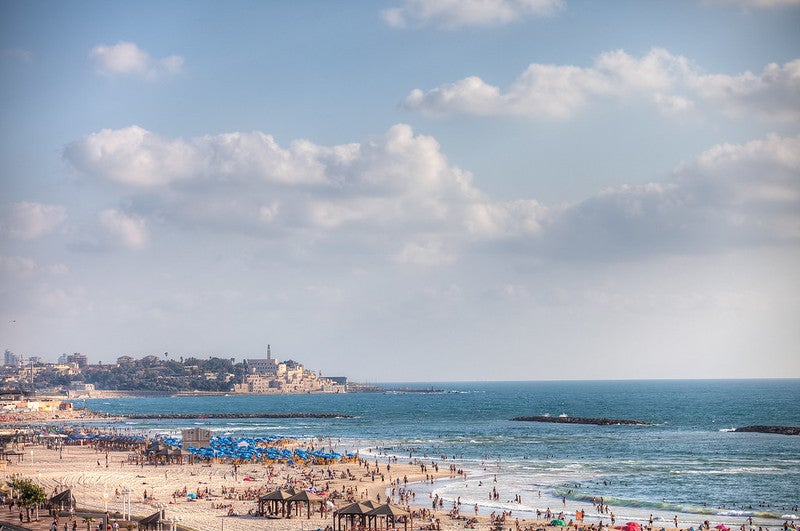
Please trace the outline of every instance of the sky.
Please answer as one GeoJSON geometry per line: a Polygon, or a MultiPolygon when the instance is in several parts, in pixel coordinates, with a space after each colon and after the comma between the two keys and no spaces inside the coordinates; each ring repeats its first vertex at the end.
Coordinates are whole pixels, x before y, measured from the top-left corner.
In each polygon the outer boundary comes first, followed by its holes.
{"type": "Polygon", "coordinates": [[[263,358],[268,343],[277,359],[295,359],[314,371],[365,382],[422,381],[800,377],[800,0],[589,1],[567,0],[470,0],[70,2],[0,2],[0,348],[54,362],[61,353],[82,352],[92,362],[112,363],[120,356],[263,358]]]}

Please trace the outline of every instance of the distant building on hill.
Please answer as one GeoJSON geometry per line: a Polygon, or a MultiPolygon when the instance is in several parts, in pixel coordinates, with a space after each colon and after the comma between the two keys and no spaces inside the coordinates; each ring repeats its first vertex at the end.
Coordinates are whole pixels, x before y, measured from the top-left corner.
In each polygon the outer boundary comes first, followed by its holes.
{"type": "Polygon", "coordinates": [[[19,356],[10,350],[6,349],[4,355],[4,365],[14,367],[21,365],[21,360],[19,356]]]}
{"type": "Polygon", "coordinates": [[[271,346],[269,344],[267,347],[266,359],[261,358],[249,359],[245,360],[249,373],[253,374],[267,374],[276,375],[278,371],[278,360],[271,357],[271,346]]]}
{"type": "Polygon", "coordinates": [[[312,371],[305,369],[302,364],[289,360],[282,363],[271,356],[271,347],[267,345],[267,359],[246,359],[247,371],[241,383],[234,385],[232,392],[246,394],[298,394],[321,393],[346,393],[346,384],[337,382],[329,378],[323,378],[312,371]]]}
{"type": "Polygon", "coordinates": [[[88,357],[80,353],[74,353],[67,356],[66,359],[67,364],[75,364],[82,369],[88,365],[88,357]]]}

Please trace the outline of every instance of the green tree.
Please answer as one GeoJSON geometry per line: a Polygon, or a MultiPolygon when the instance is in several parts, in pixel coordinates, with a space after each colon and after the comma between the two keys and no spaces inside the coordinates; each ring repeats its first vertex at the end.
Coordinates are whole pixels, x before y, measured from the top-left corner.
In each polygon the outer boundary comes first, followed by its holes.
{"type": "Polygon", "coordinates": [[[39,506],[47,501],[47,494],[44,488],[35,483],[31,479],[19,477],[14,477],[6,483],[13,488],[19,505],[26,508],[26,512],[30,515],[31,507],[35,508],[36,516],[36,520],[38,520],[38,510],[39,506]]]}

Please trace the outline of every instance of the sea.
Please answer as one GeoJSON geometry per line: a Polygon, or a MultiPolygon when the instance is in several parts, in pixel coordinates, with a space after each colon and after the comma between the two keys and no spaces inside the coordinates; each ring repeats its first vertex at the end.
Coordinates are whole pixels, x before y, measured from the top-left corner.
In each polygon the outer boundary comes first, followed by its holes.
{"type": "Polygon", "coordinates": [[[788,520],[798,521],[800,498],[800,436],[733,431],[748,425],[800,426],[800,379],[768,380],[692,380],[484,382],[383,384],[391,390],[379,393],[252,396],[247,395],[154,397],[85,400],[87,409],[117,415],[167,413],[331,413],[350,417],[328,418],[141,420],[129,419],[107,427],[140,433],[180,436],[181,428],[206,427],[215,435],[246,437],[277,435],[306,441],[341,453],[356,452],[370,460],[408,462],[413,459],[463,470],[467,476],[410,485],[416,505],[429,507],[433,496],[443,497],[445,509],[460,501],[462,513],[473,514],[475,504],[480,514],[508,512],[521,519],[534,519],[537,510],[563,514],[566,521],[583,509],[586,522],[610,524],[610,512],[614,513],[617,526],[630,521],[647,522],[652,514],[656,526],[671,527],[676,516],[681,527],[696,527],[703,522],[738,526],[751,520],[753,526],[778,527],[788,520]],[[648,425],[611,425],[567,424],[513,421],[513,417],[540,415],[641,420],[648,425]],[[610,511],[601,515],[594,507],[602,501],[610,511]]]}

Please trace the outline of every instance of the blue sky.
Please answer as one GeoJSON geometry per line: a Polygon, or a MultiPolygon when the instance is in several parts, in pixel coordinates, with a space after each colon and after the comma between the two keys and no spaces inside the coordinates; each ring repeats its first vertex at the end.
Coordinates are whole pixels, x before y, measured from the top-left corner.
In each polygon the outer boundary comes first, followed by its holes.
{"type": "Polygon", "coordinates": [[[728,0],[685,2],[582,2],[567,0],[402,0],[379,2],[0,3],[0,172],[0,347],[53,360],[63,352],[82,352],[95,361],[157,353],[244,358],[263,355],[268,342],[277,357],[298,359],[311,368],[364,380],[431,380],[800,376],[800,207],[800,3],[795,0],[728,0]]]}

